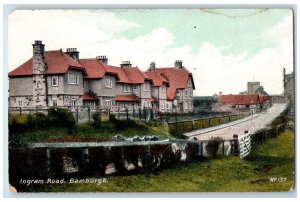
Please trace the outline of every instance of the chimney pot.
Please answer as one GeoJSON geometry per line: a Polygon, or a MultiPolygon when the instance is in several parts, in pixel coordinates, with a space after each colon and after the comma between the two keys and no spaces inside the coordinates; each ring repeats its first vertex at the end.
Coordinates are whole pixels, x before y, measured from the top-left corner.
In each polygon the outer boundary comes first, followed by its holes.
{"type": "Polygon", "coordinates": [[[176,60],[175,63],[175,67],[180,68],[182,68],[182,61],[180,60],[176,60]]]}
{"type": "Polygon", "coordinates": [[[96,59],[104,63],[104,64],[108,64],[108,60],[106,56],[104,55],[100,55],[102,56],[97,56],[96,59]]]}

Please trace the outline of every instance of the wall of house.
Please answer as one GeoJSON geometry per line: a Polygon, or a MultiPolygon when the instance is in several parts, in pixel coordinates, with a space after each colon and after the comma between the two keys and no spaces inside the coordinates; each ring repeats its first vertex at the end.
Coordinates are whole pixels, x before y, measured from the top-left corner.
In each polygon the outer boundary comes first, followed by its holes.
{"type": "Polygon", "coordinates": [[[68,71],[64,76],[64,94],[73,95],[83,95],[83,76],[82,71],[78,70],[68,70],[68,71]],[[69,84],[68,81],[68,75],[69,73],[73,74],[77,74],[78,76],[78,84],[69,84]]]}
{"type": "Polygon", "coordinates": [[[47,85],[48,95],[55,95],[62,94],[66,93],[64,91],[64,86],[65,84],[64,79],[64,75],[49,75],[46,77],[47,81],[47,85]],[[58,76],[58,86],[52,86],[52,77],[54,76],[58,76]]]}
{"type": "Polygon", "coordinates": [[[105,75],[102,79],[95,79],[89,80],[89,90],[93,91],[92,92],[97,94],[97,96],[114,96],[116,91],[116,80],[114,76],[105,75]],[[106,79],[111,79],[112,85],[112,87],[106,87],[106,79]]]}
{"type": "Polygon", "coordinates": [[[9,81],[9,96],[30,96],[28,95],[32,96],[33,94],[33,77],[18,77],[16,78],[10,78],[9,81]]]}

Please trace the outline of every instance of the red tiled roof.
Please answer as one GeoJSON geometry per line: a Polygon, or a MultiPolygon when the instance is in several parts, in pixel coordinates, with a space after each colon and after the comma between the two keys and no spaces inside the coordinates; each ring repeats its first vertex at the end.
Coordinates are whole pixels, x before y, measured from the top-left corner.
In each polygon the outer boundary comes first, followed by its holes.
{"type": "Polygon", "coordinates": [[[96,59],[80,59],[79,62],[86,70],[87,74],[87,77],[85,78],[102,78],[104,76],[105,72],[105,67],[103,63],[96,59]]]}
{"type": "Polygon", "coordinates": [[[130,67],[126,68],[122,68],[125,73],[125,74],[130,81],[130,83],[135,84],[143,84],[145,80],[145,78],[142,72],[136,67],[130,67]]]}
{"type": "Polygon", "coordinates": [[[169,86],[167,89],[167,99],[169,100],[173,100],[175,97],[177,88],[178,89],[183,89],[187,87],[188,82],[188,78],[191,77],[193,88],[194,90],[194,84],[192,74],[185,68],[184,67],[179,69],[180,68],[169,67],[171,68],[156,68],[155,71],[165,79],[168,80],[169,84],[169,86]]]}
{"type": "Polygon", "coordinates": [[[262,103],[266,102],[269,98],[267,97],[269,96],[261,95],[259,97],[259,102],[262,103]]]}
{"type": "Polygon", "coordinates": [[[160,86],[164,83],[168,84],[168,82],[165,78],[160,75],[155,71],[148,71],[144,72],[145,79],[146,78],[152,80],[153,84],[153,86],[157,86],[156,87],[160,86]]]}
{"type": "Polygon", "coordinates": [[[222,95],[220,98],[220,102],[223,104],[240,105],[249,105],[256,104],[260,103],[260,99],[258,94],[245,94],[243,95],[222,95]]]}
{"type": "Polygon", "coordinates": [[[95,101],[99,99],[94,95],[89,93],[84,93],[83,98],[83,100],[95,101]]]}
{"type": "Polygon", "coordinates": [[[118,78],[118,82],[125,83],[131,83],[130,81],[123,70],[123,68],[107,65],[106,67],[105,65],[106,72],[112,74],[116,75],[118,78]]]}
{"type": "MultiPolygon", "coordinates": [[[[63,74],[67,72],[69,68],[72,69],[76,69],[83,70],[85,74],[86,74],[85,70],[82,65],[75,61],[67,55],[60,50],[57,50],[53,51],[45,51],[44,55],[46,64],[47,64],[47,68],[45,74],[63,74]]],[[[11,77],[24,76],[28,76],[32,75],[32,58],[30,58],[30,59],[9,73],[8,76],[11,77]]]]}
{"type": "Polygon", "coordinates": [[[138,100],[135,96],[129,95],[116,95],[115,97],[115,101],[131,102],[138,102],[138,100]]]}

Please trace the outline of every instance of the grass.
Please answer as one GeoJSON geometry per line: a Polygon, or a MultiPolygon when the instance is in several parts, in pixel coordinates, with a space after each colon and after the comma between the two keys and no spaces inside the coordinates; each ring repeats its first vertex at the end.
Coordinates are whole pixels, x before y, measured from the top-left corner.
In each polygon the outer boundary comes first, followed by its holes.
{"type": "Polygon", "coordinates": [[[10,143],[24,144],[30,142],[40,142],[69,139],[92,138],[107,140],[118,134],[128,137],[139,136],[152,135],[156,135],[162,137],[170,137],[166,129],[159,126],[156,127],[147,125],[141,121],[132,121],[128,122],[124,121],[121,121],[117,123],[123,125],[117,127],[115,123],[107,122],[101,123],[101,127],[97,128],[93,127],[92,123],[80,123],[76,125],[76,129],[71,135],[68,129],[60,127],[55,127],[41,128],[36,130],[28,131],[21,132],[10,134],[10,143]]]}
{"type": "MultiPolygon", "coordinates": [[[[126,176],[105,176],[107,182],[100,185],[94,184],[68,184],[70,183],[51,185],[42,185],[38,187],[31,187],[28,191],[49,192],[266,192],[289,191],[294,185],[294,135],[293,131],[287,130],[275,138],[269,140],[265,143],[254,148],[252,154],[245,159],[241,159],[237,157],[209,159],[203,161],[178,166],[156,173],[126,176]],[[283,182],[270,182],[271,177],[282,177],[287,180],[283,182]]],[[[97,178],[103,178],[103,176],[94,176],[97,178]]]]}

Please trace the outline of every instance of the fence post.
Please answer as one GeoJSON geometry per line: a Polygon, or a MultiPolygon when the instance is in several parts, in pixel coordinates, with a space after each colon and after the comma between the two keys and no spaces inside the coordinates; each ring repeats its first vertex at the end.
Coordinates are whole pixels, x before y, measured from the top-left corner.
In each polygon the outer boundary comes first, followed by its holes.
{"type": "Polygon", "coordinates": [[[126,108],[126,119],[128,122],[129,118],[129,114],[127,106],[126,108]]]}
{"type": "Polygon", "coordinates": [[[239,155],[239,149],[238,136],[239,135],[235,134],[233,136],[233,145],[232,149],[234,150],[232,150],[234,155],[239,155]]]}
{"type": "Polygon", "coordinates": [[[193,119],[191,120],[192,124],[192,130],[194,130],[194,120],[193,119]]]}
{"type": "Polygon", "coordinates": [[[203,157],[203,142],[201,142],[200,145],[200,156],[203,157]]]}
{"type": "Polygon", "coordinates": [[[120,118],[120,107],[118,107],[117,114],[118,114],[118,118],[120,118]]]}
{"type": "Polygon", "coordinates": [[[23,108],[19,107],[19,112],[21,116],[22,113],[22,109],[23,108]]]}
{"type": "Polygon", "coordinates": [[[48,176],[50,176],[51,166],[51,153],[50,148],[46,148],[46,172],[48,176]]]}
{"type": "Polygon", "coordinates": [[[223,140],[222,143],[222,155],[225,156],[225,144],[224,146],[225,142],[223,140]]]}
{"type": "Polygon", "coordinates": [[[78,122],[79,118],[79,110],[77,105],[76,110],[76,122],[78,122]]]}
{"type": "Polygon", "coordinates": [[[90,110],[90,106],[88,106],[88,122],[90,122],[91,115],[90,110]]]}
{"type": "Polygon", "coordinates": [[[133,116],[132,116],[134,120],[135,116],[135,107],[133,105],[133,116]]]}

